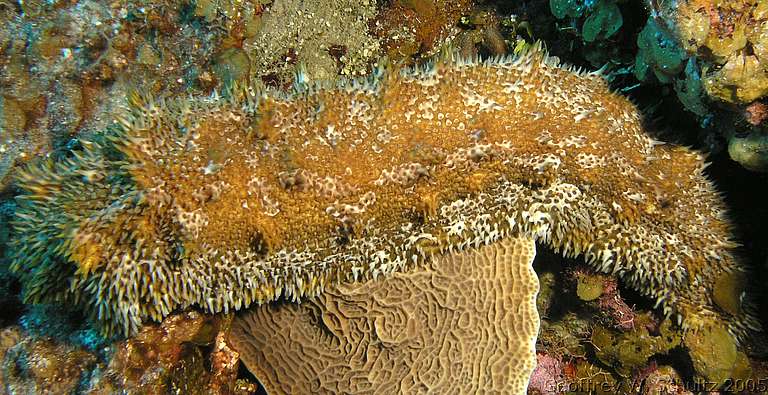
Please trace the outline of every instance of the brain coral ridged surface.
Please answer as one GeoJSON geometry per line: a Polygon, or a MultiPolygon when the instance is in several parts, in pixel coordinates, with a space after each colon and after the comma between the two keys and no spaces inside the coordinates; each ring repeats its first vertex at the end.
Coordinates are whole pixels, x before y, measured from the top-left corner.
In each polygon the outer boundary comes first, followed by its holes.
{"type": "Polygon", "coordinates": [[[437,258],[425,265],[403,273],[396,273],[383,279],[329,286],[320,296],[303,303],[270,304],[248,311],[233,322],[229,339],[243,361],[270,393],[484,393],[525,394],[530,376],[536,364],[535,346],[539,323],[536,301],[538,279],[531,266],[536,247],[531,239],[520,237],[437,258]]]}
{"type": "Polygon", "coordinates": [[[713,301],[713,287],[725,274],[742,272],[730,252],[732,246],[722,201],[703,173],[703,156],[685,148],[662,144],[644,133],[639,112],[627,99],[610,91],[601,75],[562,68],[541,52],[534,49],[523,56],[485,61],[443,61],[425,68],[376,72],[366,80],[349,80],[333,86],[298,86],[292,94],[237,90],[229,97],[138,100],[101,144],[88,143],[70,159],[29,169],[20,181],[26,192],[20,199],[17,247],[13,267],[20,273],[29,301],[74,301],[109,327],[132,333],[147,319],[158,320],[176,308],[195,304],[216,313],[280,298],[318,294],[327,284],[375,277],[409,269],[436,254],[464,250],[521,234],[571,256],[582,256],[596,268],[618,274],[637,290],[657,300],[667,313],[678,313],[689,326],[725,317],[737,333],[754,323],[740,303],[726,311],[713,301]]]}

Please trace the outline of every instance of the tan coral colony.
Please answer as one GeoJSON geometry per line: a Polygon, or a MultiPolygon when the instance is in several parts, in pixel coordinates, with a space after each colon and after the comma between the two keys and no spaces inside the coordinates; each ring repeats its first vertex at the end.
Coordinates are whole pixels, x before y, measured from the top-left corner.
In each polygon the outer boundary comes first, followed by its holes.
{"type": "Polygon", "coordinates": [[[626,98],[611,92],[601,75],[566,69],[537,49],[520,57],[485,60],[443,60],[429,66],[396,71],[379,69],[366,79],[316,85],[299,81],[294,93],[237,89],[228,97],[136,100],[102,142],[87,142],[71,158],[29,169],[20,181],[26,192],[19,200],[20,234],[13,268],[21,274],[28,301],[74,301],[109,327],[132,333],[147,319],[158,320],[175,309],[195,304],[211,312],[228,311],[279,299],[318,295],[326,287],[350,280],[361,281],[424,266],[435,256],[469,250],[517,236],[533,239],[568,256],[581,256],[596,269],[614,273],[692,328],[725,319],[734,335],[755,325],[745,306],[720,307],[712,294],[718,280],[743,271],[729,251],[733,248],[722,200],[704,174],[703,156],[686,148],[660,143],[644,133],[639,112],[626,98]]]}
{"type": "Polygon", "coordinates": [[[408,393],[525,394],[531,374],[536,366],[536,342],[539,325],[536,297],[539,288],[538,279],[532,267],[536,244],[529,238],[518,237],[440,257],[406,272],[392,274],[384,279],[330,285],[321,295],[301,303],[266,304],[240,315],[233,321],[228,340],[238,352],[240,359],[264,386],[268,393],[336,393],[403,394],[408,393]]]}

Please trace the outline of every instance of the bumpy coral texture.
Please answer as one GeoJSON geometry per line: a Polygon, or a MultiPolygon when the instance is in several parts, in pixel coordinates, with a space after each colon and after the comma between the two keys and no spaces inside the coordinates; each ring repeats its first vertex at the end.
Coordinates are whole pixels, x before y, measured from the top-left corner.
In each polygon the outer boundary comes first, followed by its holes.
{"type": "Polygon", "coordinates": [[[300,304],[269,304],[248,311],[234,320],[229,338],[241,359],[270,393],[492,393],[525,394],[530,376],[536,365],[535,346],[539,323],[536,302],[538,280],[532,268],[535,246],[533,240],[522,237],[503,241],[460,253],[448,254],[410,271],[361,283],[346,283],[328,287],[319,297],[300,304]]]}
{"type": "Polygon", "coordinates": [[[667,313],[678,313],[688,325],[726,318],[737,333],[753,323],[741,304],[725,312],[712,299],[713,286],[725,273],[742,271],[734,258],[722,201],[703,173],[703,156],[685,148],[662,144],[644,133],[639,112],[627,99],[611,92],[600,75],[564,69],[538,50],[522,56],[485,61],[443,61],[426,68],[380,71],[365,80],[344,81],[335,86],[298,86],[293,94],[236,90],[228,100],[217,97],[135,101],[135,108],[120,118],[111,137],[101,144],[89,143],[71,158],[28,170],[20,182],[27,193],[19,198],[17,249],[13,266],[21,275],[28,301],[74,301],[110,327],[133,333],[145,319],[159,320],[174,309],[195,304],[215,313],[279,299],[316,295],[329,283],[378,277],[419,265],[435,254],[459,251],[518,235],[528,236],[569,256],[583,256],[593,267],[620,275],[628,284],[658,301],[667,313]]]}

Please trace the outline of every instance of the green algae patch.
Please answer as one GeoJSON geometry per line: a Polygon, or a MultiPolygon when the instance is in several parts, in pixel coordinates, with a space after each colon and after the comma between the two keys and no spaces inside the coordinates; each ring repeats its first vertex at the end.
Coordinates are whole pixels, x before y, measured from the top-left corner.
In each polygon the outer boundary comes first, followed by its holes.
{"type": "Polygon", "coordinates": [[[730,314],[737,315],[742,312],[741,303],[741,298],[745,291],[747,284],[747,278],[745,273],[741,272],[723,273],[717,280],[713,292],[713,300],[718,306],[730,314]]]}
{"type": "Polygon", "coordinates": [[[623,388],[613,375],[609,372],[584,360],[580,359],[575,362],[573,384],[569,386],[568,395],[596,395],[624,393],[623,388]]]}
{"type": "Polygon", "coordinates": [[[727,379],[734,378],[748,377],[750,373],[749,363],[744,353],[738,351],[736,341],[726,328],[719,325],[714,324],[686,332],[684,339],[685,345],[688,349],[695,370],[699,379],[703,379],[708,382],[716,383],[721,386],[727,379]]]}
{"type": "Polygon", "coordinates": [[[729,141],[728,148],[728,152],[732,159],[739,163],[746,168],[750,170],[764,172],[768,171],[768,136],[760,133],[752,133],[744,137],[732,137],[729,141]]]}
{"type": "Polygon", "coordinates": [[[645,367],[650,357],[657,354],[666,354],[673,348],[681,345],[681,334],[677,330],[672,328],[672,323],[668,319],[659,324],[659,335],[651,334],[647,328],[653,319],[648,313],[637,317],[635,329],[628,332],[622,332],[598,326],[593,331],[591,340],[595,347],[595,353],[599,361],[615,368],[616,372],[622,376],[627,377],[635,370],[645,367]]]}
{"type": "Polygon", "coordinates": [[[623,24],[623,19],[618,6],[613,1],[602,1],[595,10],[585,21],[582,29],[582,33],[584,41],[589,42],[595,41],[598,37],[607,38],[616,33],[623,24]]]}
{"type": "Polygon", "coordinates": [[[584,301],[591,301],[596,299],[602,295],[604,290],[603,285],[605,280],[603,276],[595,275],[583,274],[578,276],[577,283],[577,296],[584,301]]]}
{"type": "Polygon", "coordinates": [[[684,50],[677,45],[674,37],[671,37],[664,29],[660,29],[656,22],[652,19],[649,19],[646,25],[640,33],[637,39],[638,51],[635,62],[634,74],[639,81],[649,82],[653,74],[661,83],[666,84],[673,82],[676,75],[684,69],[685,65],[684,61],[688,57],[684,50]]]}

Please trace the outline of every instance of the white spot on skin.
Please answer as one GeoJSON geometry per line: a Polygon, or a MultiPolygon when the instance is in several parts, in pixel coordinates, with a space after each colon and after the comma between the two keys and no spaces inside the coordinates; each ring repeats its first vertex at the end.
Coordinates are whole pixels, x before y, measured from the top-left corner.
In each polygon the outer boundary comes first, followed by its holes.
{"type": "Polygon", "coordinates": [[[584,110],[574,116],[574,121],[577,123],[586,118],[594,112],[596,111],[591,109],[590,109],[588,110],[584,110]]]}
{"type": "Polygon", "coordinates": [[[623,193],[624,196],[629,200],[637,202],[642,202],[646,199],[646,195],[640,192],[636,191],[633,192],[628,190],[623,193]]]}
{"type": "Polygon", "coordinates": [[[464,105],[468,107],[477,107],[477,112],[483,112],[503,110],[501,109],[505,108],[492,99],[481,95],[474,91],[468,91],[464,89],[461,91],[461,95],[464,100],[464,105]]]}
{"type": "Polygon", "coordinates": [[[328,125],[325,132],[325,142],[333,147],[337,146],[337,145],[343,136],[342,133],[336,130],[334,125],[328,125]]]}

